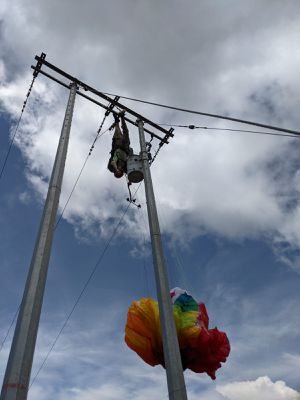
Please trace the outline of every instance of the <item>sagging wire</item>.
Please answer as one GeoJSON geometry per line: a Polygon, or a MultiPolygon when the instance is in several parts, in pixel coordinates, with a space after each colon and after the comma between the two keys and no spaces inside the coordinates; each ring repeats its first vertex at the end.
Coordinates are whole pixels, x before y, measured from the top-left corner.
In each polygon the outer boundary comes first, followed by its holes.
{"type": "MultiPolygon", "coordinates": [[[[104,247],[92,269],[90,274],[88,278],[84,284],[83,287],[75,301],[73,306],[71,309],[58,333],[53,342],[43,361],[40,366],[33,378],[30,384],[29,391],[36,379],[46,363],[51,353],[63,331],[75,310],[78,304],[95,274],[99,267],[106,253],[109,248],[111,243],[119,228],[131,204],[128,204],[123,213],[116,224],[111,235],[108,239],[104,247]]],[[[136,190],[134,194],[135,196],[139,189],[141,185],[141,183],[136,190]]]]}
{"type": "Polygon", "coordinates": [[[27,104],[28,99],[31,93],[36,76],[34,75],[33,77],[24,101],[23,104],[21,112],[17,123],[11,140],[2,165],[0,175],[0,181],[2,177],[8,160],[8,158],[10,153],[18,131],[19,127],[25,108],[27,104]]]}
{"type": "Polygon", "coordinates": [[[115,106],[115,102],[119,100],[119,96],[115,96],[115,97],[112,102],[111,102],[104,115],[104,117],[99,127],[95,138],[93,142],[89,152],[89,156],[90,156],[94,148],[96,141],[101,138],[104,133],[113,128],[115,124],[113,123],[108,129],[100,135],[102,128],[106,119],[113,110],[114,106],[115,106]]]}
{"type": "Polygon", "coordinates": [[[151,158],[149,162],[150,167],[151,166],[155,160],[157,156],[163,145],[163,144],[164,143],[160,142],[158,147],[156,151],[152,157],[151,155],[151,158]]]}
{"type": "Polygon", "coordinates": [[[300,136],[296,135],[288,134],[284,134],[269,132],[250,130],[237,129],[229,128],[209,127],[205,126],[185,125],[164,124],[159,124],[157,125],[164,126],[169,126],[181,128],[187,128],[192,130],[196,129],[209,130],[228,131],[233,132],[238,132],[251,133],[267,135],[278,136],[289,137],[296,138],[300,139],[300,136]]]}
{"type": "MultiPolygon", "coordinates": [[[[16,125],[15,130],[9,145],[0,173],[0,181],[2,177],[8,160],[9,155],[11,151],[16,135],[18,131],[21,120],[29,98],[36,78],[36,76],[34,75],[25,98],[18,121],[16,125]]],[[[20,306],[19,306],[10,324],[7,332],[0,346],[0,352],[1,352],[10,332],[11,329],[16,319],[20,309],[20,306]]]]}
{"type": "Polygon", "coordinates": [[[151,135],[151,138],[149,142],[146,142],[146,147],[148,156],[149,164],[150,168],[151,166],[155,160],[159,152],[163,145],[163,143],[162,141],[160,142],[158,147],[153,156],[152,157],[151,151],[152,147],[153,135],[151,135]]]}
{"type": "Polygon", "coordinates": [[[0,349],[0,354],[2,350],[7,339],[11,329],[14,324],[15,321],[18,315],[20,308],[20,304],[17,310],[14,315],[13,319],[12,320],[5,336],[1,344],[0,349]]]}
{"type": "MultiPolygon", "coordinates": [[[[141,208],[141,205],[136,203],[136,200],[132,194],[130,189],[131,183],[126,175],[127,184],[129,195],[129,196],[126,200],[130,203],[138,207],[139,208],[141,208]]],[[[152,157],[151,153],[152,143],[154,137],[152,134],[149,142],[146,142],[146,147],[149,163],[150,167],[154,160],[152,157]]],[[[158,151],[157,151],[154,158],[156,157],[158,151]]]]}
{"type": "Polygon", "coordinates": [[[135,206],[138,208],[141,208],[141,204],[137,204],[136,202],[136,198],[134,198],[134,196],[132,194],[130,187],[132,183],[129,181],[127,176],[126,175],[127,186],[129,194],[129,197],[126,198],[126,201],[135,206]]]}
{"type": "MultiPolygon", "coordinates": [[[[155,136],[151,135],[151,138],[149,142],[146,142],[146,146],[149,163],[150,168],[151,166],[155,160],[159,152],[163,145],[163,143],[162,141],[160,142],[158,147],[154,154],[154,156],[152,156],[151,152],[152,146],[152,142],[155,136]]],[[[142,208],[140,204],[136,204],[136,199],[132,196],[130,188],[131,184],[131,183],[126,176],[127,181],[127,185],[129,194],[129,196],[126,200],[130,203],[138,207],[138,208],[142,208]]]]}
{"type": "MultiPolygon", "coordinates": [[[[68,198],[67,201],[64,206],[61,214],[57,221],[56,225],[55,225],[54,229],[55,231],[58,225],[71,198],[78,182],[84,169],[88,159],[90,155],[91,155],[95,145],[96,141],[100,139],[110,128],[106,129],[105,131],[101,133],[102,128],[106,119],[107,115],[105,115],[102,121],[98,130],[95,138],[89,151],[88,155],[85,160],[80,171],[78,176],[75,182],[68,198]]],[[[19,306],[11,322],[7,332],[0,346],[0,353],[6,341],[12,327],[15,321],[17,316],[20,309],[20,306],[19,306]]]]}
{"type": "MultiPolygon", "coordinates": [[[[101,133],[101,131],[107,116],[110,114],[106,110],[106,112],[102,121],[97,131],[97,133],[89,151],[89,152],[84,162],[77,178],[70,193],[68,198],[58,219],[54,228],[54,232],[61,220],[65,210],[72,196],[78,182],[84,169],[88,159],[92,152],[96,143],[110,128],[106,129],[105,131],[101,133]]],[[[7,332],[0,346],[0,353],[6,341],[12,327],[17,317],[18,313],[20,309],[20,306],[19,306],[11,322],[7,332]]],[[[32,87],[35,76],[34,77],[31,85],[31,89],[32,87]]],[[[25,107],[23,104],[23,108],[22,112],[23,112],[25,107]]],[[[27,100],[29,96],[28,94],[27,98],[27,100]]],[[[25,102],[24,103],[26,106],[25,102]]]]}
{"type": "Polygon", "coordinates": [[[89,152],[83,164],[71,191],[66,202],[58,219],[54,228],[55,231],[57,227],[60,222],[68,204],[73,194],[79,180],[85,167],[88,160],[91,155],[96,143],[110,128],[106,129],[105,131],[101,133],[102,128],[107,117],[106,112],[101,123],[97,131],[97,133],[90,148],[89,152]]]}
{"type": "MultiPolygon", "coordinates": [[[[252,121],[245,120],[222,115],[214,114],[193,110],[177,107],[159,103],[153,102],[148,101],[130,97],[124,96],[119,95],[119,99],[120,98],[141,103],[168,109],[179,111],[187,113],[199,115],[213,118],[226,120],[248,125],[256,126],[269,129],[288,133],[300,136],[300,131],[293,130],[256,122],[252,121]]],[[[117,95],[105,92],[101,92],[110,96],[115,96],[117,95]]]]}

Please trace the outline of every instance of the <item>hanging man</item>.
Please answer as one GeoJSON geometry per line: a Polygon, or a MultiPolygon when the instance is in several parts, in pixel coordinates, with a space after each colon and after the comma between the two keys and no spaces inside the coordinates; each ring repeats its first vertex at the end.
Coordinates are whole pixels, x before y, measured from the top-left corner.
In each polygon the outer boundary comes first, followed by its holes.
{"type": "Polygon", "coordinates": [[[125,111],[119,113],[121,120],[122,131],[119,125],[120,121],[118,115],[114,114],[115,122],[115,129],[112,141],[112,145],[111,156],[108,163],[108,169],[113,173],[116,178],[122,178],[123,174],[127,172],[127,161],[128,155],[132,153],[130,146],[129,132],[126,124],[124,115],[125,111]]]}

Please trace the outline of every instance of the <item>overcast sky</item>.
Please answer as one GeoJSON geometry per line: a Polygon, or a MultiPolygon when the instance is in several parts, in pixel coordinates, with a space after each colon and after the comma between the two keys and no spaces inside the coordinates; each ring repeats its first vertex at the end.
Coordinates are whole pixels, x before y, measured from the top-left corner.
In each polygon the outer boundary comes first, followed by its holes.
{"type": "MultiPolygon", "coordinates": [[[[300,217],[300,139],[242,132],[176,128],[171,142],[162,149],[151,167],[171,287],[182,286],[206,304],[212,325],[228,334],[232,349],[228,360],[218,372],[215,383],[203,374],[185,373],[189,399],[228,400],[244,399],[299,400],[300,355],[299,351],[300,217]]],[[[0,7],[0,160],[2,164],[32,78],[31,68],[36,54],[46,53],[48,61],[102,91],[210,113],[219,114],[299,130],[300,79],[300,4],[298,0],[166,0],[158,1],[136,0],[88,1],[2,0],[0,7]]],[[[127,308],[131,302],[143,296],[156,297],[144,195],[141,187],[136,196],[142,208],[130,207],[93,279],[43,368],[30,389],[29,398],[33,400],[96,400],[167,398],[166,378],[163,368],[147,366],[123,342],[127,308]]],[[[35,82],[0,184],[0,242],[2,278],[0,284],[0,342],[4,338],[20,302],[30,261],[69,92],[40,74],[35,82]]],[[[117,180],[106,170],[112,133],[107,131],[98,141],[56,230],[32,376],[36,373],[128,203],[125,179],[117,180]]],[[[62,210],[88,153],[104,114],[97,106],[77,95],[60,206],[62,210]]],[[[254,130],[248,126],[123,100],[124,104],[158,123],[254,130]]],[[[4,372],[12,335],[12,330],[0,354],[1,378],[4,372]]],[[[137,129],[130,126],[131,141],[135,152],[139,151],[137,129]]],[[[113,121],[110,115],[102,130],[107,129],[113,121]]],[[[153,153],[159,142],[153,140],[153,153]]]]}

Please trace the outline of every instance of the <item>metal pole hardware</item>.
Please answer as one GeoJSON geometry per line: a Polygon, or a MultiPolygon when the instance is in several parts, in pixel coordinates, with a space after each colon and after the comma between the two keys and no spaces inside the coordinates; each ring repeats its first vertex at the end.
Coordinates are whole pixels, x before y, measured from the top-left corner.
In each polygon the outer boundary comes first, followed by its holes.
{"type": "Polygon", "coordinates": [[[141,151],[141,155],[143,166],[145,190],[152,247],[155,275],[157,291],[163,345],[165,366],[166,370],[169,396],[169,400],[187,400],[187,396],[177,335],[173,313],[168,280],[165,264],[159,224],[149,164],[145,140],[143,124],[143,120],[138,120],[139,135],[141,151]]]}
{"type": "Polygon", "coordinates": [[[75,83],[71,83],[70,88],[70,93],[58,147],[50,181],[46,200],[38,234],[25,288],[11,348],[2,388],[0,400],[26,400],[28,392],[31,371],[37,335],[46,281],[52,243],[54,226],[58,207],[64,171],[72,119],[77,87],[75,83]]]}

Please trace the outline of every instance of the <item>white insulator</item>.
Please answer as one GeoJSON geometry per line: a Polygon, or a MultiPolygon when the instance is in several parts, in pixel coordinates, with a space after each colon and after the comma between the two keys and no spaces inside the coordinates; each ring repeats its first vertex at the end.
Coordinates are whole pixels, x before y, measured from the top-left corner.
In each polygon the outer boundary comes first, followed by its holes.
{"type": "Polygon", "coordinates": [[[138,183],[142,181],[144,177],[143,173],[142,162],[140,156],[135,154],[133,154],[128,156],[127,163],[127,170],[128,180],[133,183],[138,183]]]}

